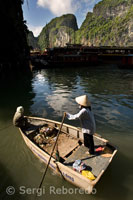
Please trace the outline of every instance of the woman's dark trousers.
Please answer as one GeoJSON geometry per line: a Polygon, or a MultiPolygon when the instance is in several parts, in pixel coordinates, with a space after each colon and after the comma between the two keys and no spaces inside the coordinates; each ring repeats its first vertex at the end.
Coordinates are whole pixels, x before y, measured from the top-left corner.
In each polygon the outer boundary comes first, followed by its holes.
{"type": "Polygon", "coordinates": [[[87,134],[89,133],[84,133],[84,145],[89,148],[89,152],[90,154],[94,154],[94,144],[93,135],[87,134]]]}

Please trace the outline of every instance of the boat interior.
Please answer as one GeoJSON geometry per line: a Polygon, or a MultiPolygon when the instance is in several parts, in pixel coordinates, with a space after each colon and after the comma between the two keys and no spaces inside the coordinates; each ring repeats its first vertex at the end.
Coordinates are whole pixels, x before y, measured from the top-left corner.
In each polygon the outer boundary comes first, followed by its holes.
{"type": "MultiPolygon", "coordinates": [[[[72,169],[73,169],[73,163],[77,160],[81,160],[86,166],[87,170],[91,171],[94,175],[96,177],[100,174],[102,170],[105,170],[109,163],[115,149],[112,145],[108,143],[108,141],[98,136],[94,136],[95,154],[92,155],[88,153],[88,148],[84,146],[83,139],[79,130],[77,129],[73,130],[73,127],[68,125],[63,125],[62,130],[59,136],[58,141],[53,154],[52,157],[62,163],[66,166],[72,169]]],[[[44,151],[48,154],[50,155],[51,153],[56,140],[57,134],[59,130],[61,124],[57,122],[57,123],[49,120],[47,121],[34,118],[28,118],[28,122],[29,126],[27,128],[23,128],[22,130],[25,135],[35,144],[44,151]]]]}

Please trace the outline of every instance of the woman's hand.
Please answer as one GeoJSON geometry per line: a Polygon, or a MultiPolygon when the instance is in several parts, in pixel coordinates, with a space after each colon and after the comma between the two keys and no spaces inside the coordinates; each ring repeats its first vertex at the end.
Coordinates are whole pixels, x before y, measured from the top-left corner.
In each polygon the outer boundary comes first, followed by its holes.
{"type": "Polygon", "coordinates": [[[67,115],[66,111],[65,113],[64,111],[64,117],[68,116],[67,115]]]}

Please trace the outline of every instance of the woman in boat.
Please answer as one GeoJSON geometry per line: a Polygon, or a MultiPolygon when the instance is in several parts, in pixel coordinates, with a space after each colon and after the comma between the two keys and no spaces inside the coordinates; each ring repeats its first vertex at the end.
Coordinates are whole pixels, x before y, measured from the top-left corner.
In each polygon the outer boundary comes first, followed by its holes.
{"type": "Polygon", "coordinates": [[[13,125],[17,127],[20,127],[21,128],[26,126],[27,124],[27,120],[24,116],[24,108],[21,106],[19,106],[19,108],[18,106],[15,114],[13,118],[13,125]]]}
{"type": "Polygon", "coordinates": [[[69,113],[65,113],[66,117],[70,120],[80,119],[82,130],[82,132],[84,136],[84,145],[89,148],[89,152],[90,154],[94,154],[94,145],[93,134],[94,134],[96,130],[96,126],[94,116],[92,112],[90,100],[89,102],[87,95],[82,95],[84,96],[80,96],[75,99],[76,101],[80,106],[80,110],[77,114],[73,115],[69,113]]]}

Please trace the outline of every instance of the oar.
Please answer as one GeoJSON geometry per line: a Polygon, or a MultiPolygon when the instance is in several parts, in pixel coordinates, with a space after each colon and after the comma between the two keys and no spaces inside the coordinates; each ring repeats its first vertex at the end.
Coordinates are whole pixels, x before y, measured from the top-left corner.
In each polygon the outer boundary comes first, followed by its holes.
{"type": "Polygon", "coordinates": [[[44,173],[40,184],[39,187],[40,189],[41,187],[43,182],[46,174],[47,172],[48,167],[50,163],[53,153],[57,143],[59,136],[60,133],[62,128],[65,117],[65,115],[64,113],[62,120],[60,128],[58,132],[56,140],[51,153],[50,157],[48,162],[44,173]]]}

